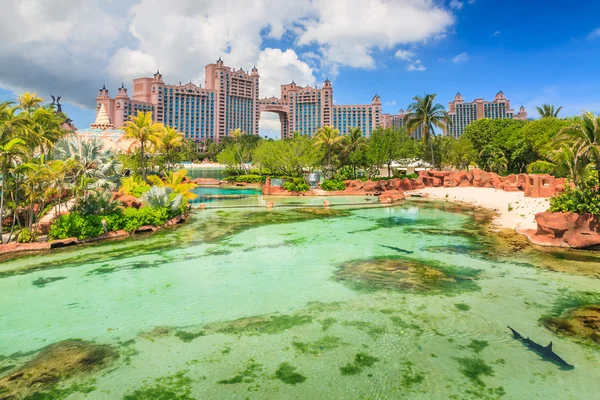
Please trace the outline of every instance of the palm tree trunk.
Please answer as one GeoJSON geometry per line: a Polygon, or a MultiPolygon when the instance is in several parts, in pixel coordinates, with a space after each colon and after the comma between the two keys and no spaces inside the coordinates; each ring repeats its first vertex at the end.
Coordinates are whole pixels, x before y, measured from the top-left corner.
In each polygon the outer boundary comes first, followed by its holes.
{"type": "Polygon", "coordinates": [[[1,244],[5,244],[4,240],[3,231],[4,204],[5,192],[6,191],[7,171],[6,165],[7,164],[3,163],[2,172],[2,189],[0,197],[1,197],[0,202],[0,242],[1,244]]]}
{"type": "Polygon", "coordinates": [[[430,133],[429,136],[430,146],[431,152],[432,164],[432,168],[435,168],[435,161],[434,154],[433,143],[433,139],[430,133]]]}
{"type": "Polygon", "coordinates": [[[141,141],[141,149],[140,147],[141,153],[141,159],[142,173],[142,177],[145,182],[146,178],[145,162],[144,145],[144,141],[141,141]]]}

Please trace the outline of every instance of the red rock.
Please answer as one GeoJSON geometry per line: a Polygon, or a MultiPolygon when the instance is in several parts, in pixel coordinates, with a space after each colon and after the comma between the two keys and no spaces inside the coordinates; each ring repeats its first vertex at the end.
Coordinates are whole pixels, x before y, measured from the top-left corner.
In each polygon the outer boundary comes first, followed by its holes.
{"type": "Polygon", "coordinates": [[[473,179],[472,174],[467,171],[452,171],[444,180],[444,187],[467,187],[471,185],[473,179]]]}
{"type": "Polygon", "coordinates": [[[147,225],[146,226],[142,226],[136,230],[135,229],[135,233],[154,232],[157,230],[158,230],[158,228],[153,226],[147,225]]]}
{"type": "Polygon", "coordinates": [[[365,184],[362,187],[362,191],[368,193],[377,191],[376,190],[377,186],[377,182],[374,182],[370,180],[367,181],[363,183],[365,184]]]}
{"type": "Polygon", "coordinates": [[[600,245],[600,234],[596,231],[589,230],[583,229],[573,229],[568,232],[565,236],[566,242],[570,247],[577,249],[585,249],[598,248],[600,245]]]}
{"type": "Polygon", "coordinates": [[[412,190],[416,190],[425,188],[425,186],[421,179],[411,179],[411,182],[412,190]]]}
{"type": "Polygon", "coordinates": [[[197,178],[193,180],[192,181],[192,182],[198,185],[219,185],[220,183],[220,181],[212,178],[197,178]]]}
{"type": "Polygon", "coordinates": [[[573,213],[559,213],[543,212],[535,215],[536,222],[538,226],[537,235],[551,235],[555,238],[562,238],[563,236],[568,230],[573,228],[579,216],[573,213]]]}
{"type": "Polygon", "coordinates": [[[120,202],[126,207],[140,208],[142,206],[142,202],[139,199],[132,195],[125,195],[118,197],[116,200],[120,202]]]}
{"type": "Polygon", "coordinates": [[[413,185],[410,179],[406,178],[403,178],[400,182],[398,189],[399,190],[407,191],[409,190],[413,190],[413,185]]]}
{"type": "Polygon", "coordinates": [[[78,238],[73,237],[71,238],[54,240],[49,242],[49,245],[51,249],[69,246],[78,244],[79,242],[78,238]]]}
{"type": "Polygon", "coordinates": [[[41,251],[50,249],[50,244],[46,242],[47,243],[41,243],[37,242],[33,243],[17,243],[11,242],[11,243],[0,245],[0,255],[16,253],[35,251],[41,251]]]}
{"type": "Polygon", "coordinates": [[[391,190],[383,193],[378,198],[380,203],[387,204],[393,203],[401,200],[405,199],[405,196],[403,192],[395,190],[391,190]]]}

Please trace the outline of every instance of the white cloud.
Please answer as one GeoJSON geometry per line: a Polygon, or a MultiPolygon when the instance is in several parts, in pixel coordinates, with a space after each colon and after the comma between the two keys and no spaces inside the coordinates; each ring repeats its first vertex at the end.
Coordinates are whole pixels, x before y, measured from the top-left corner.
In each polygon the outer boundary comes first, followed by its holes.
{"type": "Polygon", "coordinates": [[[293,79],[297,85],[314,85],[316,80],[313,74],[313,69],[306,63],[300,60],[294,50],[288,49],[282,52],[280,49],[267,48],[261,53],[256,66],[261,76],[260,85],[260,97],[280,96],[280,85],[291,82],[293,79]]]}
{"type": "Polygon", "coordinates": [[[392,101],[388,102],[385,102],[384,105],[386,106],[393,106],[397,104],[395,100],[392,101]]]}
{"type": "MultiPolygon", "coordinates": [[[[342,67],[375,68],[377,52],[402,46],[417,45],[442,38],[455,21],[451,11],[434,0],[294,0],[282,1],[254,0],[251,6],[237,0],[122,0],[118,1],[80,0],[3,0],[3,11],[0,15],[0,87],[12,90],[29,90],[44,94],[54,93],[62,95],[65,102],[93,107],[97,90],[105,80],[112,94],[121,81],[141,75],[149,75],[159,67],[167,82],[204,82],[204,66],[221,56],[227,65],[248,70],[256,64],[261,75],[261,94],[279,93],[278,85],[293,77],[298,82],[313,84],[316,69],[334,74],[342,67]],[[263,49],[265,37],[293,43],[296,50],[263,49]]],[[[412,52],[396,51],[400,58],[410,63],[409,70],[421,71],[426,68],[412,59],[412,52]]]]}
{"type": "Polygon", "coordinates": [[[458,54],[457,56],[453,58],[452,62],[455,64],[466,63],[470,58],[470,56],[465,52],[458,54]]]}
{"type": "Polygon", "coordinates": [[[421,64],[421,60],[419,59],[416,60],[408,65],[406,69],[410,72],[415,71],[421,72],[426,70],[426,67],[421,64]]]}
{"type": "Polygon", "coordinates": [[[259,134],[262,136],[267,136],[271,138],[278,139],[280,138],[281,130],[281,125],[280,120],[278,115],[274,113],[262,113],[261,118],[259,122],[259,134]]]}
{"type": "Polygon", "coordinates": [[[595,39],[600,37],[600,27],[599,27],[590,32],[587,36],[589,40],[595,39]]]}
{"type": "Polygon", "coordinates": [[[399,59],[406,61],[410,61],[414,56],[414,53],[408,50],[400,49],[396,51],[395,56],[398,60],[399,59]]]}
{"type": "Polygon", "coordinates": [[[110,59],[106,69],[110,76],[117,80],[130,80],[138,77],[151,75],[160,67],[154,57],[139,50],[132,50],[126,47],[118,50],[110,59]]]}
{"type": "Polygon", "coordinates": [[[462,1],[458,0],[451,0],[449,4],[450,7],[458,10],[462,9],[464,7],[464,3],[462,1]]]}
{"type": "Polygon", "coordinates": [[[501,31],[495,31],[492,35],[492,36],[497,37],[501,35],[501,31]]]}
{"type": "Polygon", "coordinates": [[[378,0],[313,0],[313,17],[297,21],[303,29],[298,38],[298,45],[317,44],[325,59],[327,65],[341,65],[362,68],[374,68],[376,64],[373,54],[375,50],[392,48],[398,45],[419,43],[445,32],[454,22],[454,15],[429,0],[408,0],[400,1],[378,0]]]}

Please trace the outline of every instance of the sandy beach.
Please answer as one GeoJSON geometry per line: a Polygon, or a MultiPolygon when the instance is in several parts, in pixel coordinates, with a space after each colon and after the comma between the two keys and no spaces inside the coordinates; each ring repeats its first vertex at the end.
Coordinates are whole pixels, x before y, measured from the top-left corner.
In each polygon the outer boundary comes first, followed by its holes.
{"type": "Polygon", "coordinates": [[[507,192],[500,190],[489,188],[459,187],[453,188],[441,188],[427,188],[414,191],[406,192],[407,198],[412,193],[428,194],[430,199],[448,200],[454,202],[460,202],[491,209],[497,212],[498,216],[494,219],[493,223],[500,227],[514,229],[536,229],[537,225],[535,219],[535,214],[546,211],[549,206],[549,200],[542,198],[535,198],[525,197],[523,192],[507,192]]]}

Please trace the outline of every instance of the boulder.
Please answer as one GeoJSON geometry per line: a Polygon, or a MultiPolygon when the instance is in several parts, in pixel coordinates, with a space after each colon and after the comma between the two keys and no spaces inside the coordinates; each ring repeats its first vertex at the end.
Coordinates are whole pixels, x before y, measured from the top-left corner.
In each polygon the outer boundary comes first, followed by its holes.
{"type": "Polygon", "coordinates": [[[402,178],[404,179],[401,179],[399,185],[398,190],[409,191],[409,190],[413,190],[413,184],[410,179],[406,178],[402,178]]]}
{"type": "Polygon", "coordinates": [[[550,235],[554,238],[562,238],[567,231],[573,228],[579,216],[578,214],[570,213],[561,213],[543,212],[535,215],[536,222],[538,227],[536,235],[550,235]]]}
{"type": "Polygon", "coordinates": [[[401,200],[405,199],[405,196],[403,192],[396,190],[390,190],[381,194],[378,199],[380,203],[387,204],[393,203],[401,200]]]}
{"type": "Polygon", "coordinates": [[[220,181],[212,178],[197,178],[193,180],[192,181],[192,182],[198,185],[219,185],[220,183],[220,181]]]}
{"type": "Polygon", "coordinates": [[[146,225],[147,226],[142,226],[135,231],[135,233],[154,232],[157,230],[158,230],[158,228],[154,226],[146,225]]]}
{"type": "Polygon", "coordinates": [[[374,182],[370,180],[367,181],[363,183],[365,184],[362,187],[362,191],[368,193],[372,193],[377,191],[378,182],[374,182]]]}
{"type": "Polygon", "coordinates": [[[598,217],[590,214],[558,213],[545,212],[536,214],[536,220],[538,228],[534,235],[532,236],[532,240],[537,243],[545,243],[555,245],[566,245],[572,248],[581,249],[600,248],[600,221],[598,217]]]}
{"type": "Polygon", "coordinates": [[[423,181],[419,178],[416,179],[411,179],[411,184],[412,190],[424,189],[425,187],[423,181]]]}
{"type": "Polygon", "coordinates": [[[79,240],[75,237],[70,238],[53,240],[49,242],[48,242],[51,249],[69,246],[79,244],[79,240]]]}
{"type": "Polygon", "coordinates": [[[120,202],[126,207],[140,208],[142,206],[142,202],[139,199],[132,195],[123,195],[115,199],[120,202]]]}
{"type": "Polygon", "coordinates": [[[472,174],[467,171],[451,171],[448,176],[444,178],[444,187],[466,187],[471,186],[473,178],[472,174]]]}

